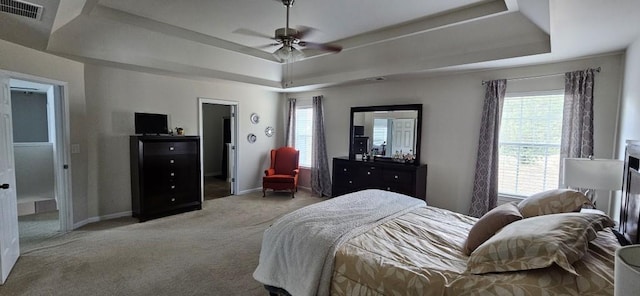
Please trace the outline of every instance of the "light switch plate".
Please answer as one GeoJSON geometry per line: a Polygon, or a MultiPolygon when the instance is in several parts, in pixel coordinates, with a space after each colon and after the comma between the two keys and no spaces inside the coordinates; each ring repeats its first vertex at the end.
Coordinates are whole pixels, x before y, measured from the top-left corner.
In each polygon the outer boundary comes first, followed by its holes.
{"type": "Polygon", "coordinates": [[[80,145],[78,144],[72,144],[71,147],[71,153],[74,154],[79,154],[80,152],[80,145]]]}

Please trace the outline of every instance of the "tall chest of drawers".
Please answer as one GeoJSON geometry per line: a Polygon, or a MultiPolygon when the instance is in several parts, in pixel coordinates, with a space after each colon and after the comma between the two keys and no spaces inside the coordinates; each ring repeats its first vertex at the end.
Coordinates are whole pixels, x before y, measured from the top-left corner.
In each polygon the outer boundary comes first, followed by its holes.
{"type": "Polygon", "coordinates": [[[200,181],[200,152],[199,137],[195,136],[130,136],[130,145],[131,178],[132,196],[132,215],[142,221],[178,213],[202,208],[200,181]]]}
{"type": "Polygon", "coordinates": [[[390,162],[350,160],[348,157],[338,157],[333,159],[332,195],[337,196],[356,191],[366,189],[380,189],[404,194],[421,199],[426,200],[426,189],[427,165],[419,165],[403,164],[390,162]]]}

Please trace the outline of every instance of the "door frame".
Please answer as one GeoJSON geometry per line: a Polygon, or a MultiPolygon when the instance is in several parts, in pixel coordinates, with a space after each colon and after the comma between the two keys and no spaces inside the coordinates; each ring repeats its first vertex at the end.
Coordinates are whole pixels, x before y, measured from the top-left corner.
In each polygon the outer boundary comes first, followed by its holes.
{"type": "MultiPolygon", "coordinates": [[[[238,135],[238,125],[237,116],[239,112],[239,103],[235,101],[216,99],[202,97],[198,97],[198,133],[201,137],[204,135],[203,116],[203,108],[204,104],[213,104],[230,106],[233,114],[230,118],[231,137],[232,145],[235,147],[233,155],[228,161],[233,163],[233,170],[230,177],[233,179],[231,190],[233,194],[238,194],[239,181],[238,176],[238,149],[239,143],[237,135],[238,135]]],[[[201,185],[201,200],[204,201],[204,153],[203,140],[201,139],[200,144],[200,167],[201,175],[200,179],[201,185]]]]}
{"type": "Polygon", "coordinates": [[[0,74],[6,75],[11,79],[29,81],[42,84],[49,84],[56,88],[59,95],[54,97],[54,105],[56,137],[54,164],[55,188],[59,211],[60,231],[64,233],[73,230],[73,205],[71,183],[72,168],[71,167],[70,142],[70,122],[68,84],[67,82],[26,74],[4,70],[0,69],[0,74]]]}

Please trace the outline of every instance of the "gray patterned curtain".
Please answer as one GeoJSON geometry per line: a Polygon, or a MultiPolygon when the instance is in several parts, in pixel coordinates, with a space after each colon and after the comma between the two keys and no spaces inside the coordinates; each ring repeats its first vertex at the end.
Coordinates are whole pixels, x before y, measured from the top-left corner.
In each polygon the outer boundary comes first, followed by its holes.
{"type": "Polygon", "coordinates": [[[487,81],[486,86],[482,120],[480,128],[480,135],[478,148],[473,192],[471,205],[469,215],[476,217],[480,217],[497,205],[498,189],[498,179],[499,135],[502,111],[506,89],[507,81],[503,79],[501,80],[487,81]]]}
{"type": "Polygon", "coordinates": [[[567,72],[565,75],[565,91],[562,132],[560,158],[564,158],[568,157],[573,158],[585,158],[593,155],[593,105],[594,69],[588,69],[574,72],[567,72]]]}
{"type": "Polygon", "coordinates": [[[288,102],[288,109],[287,111],[288,115],[286,125],[285,142],[285,146],[294,147],[295,141],[295,115],[296,99],[294,98],[290,98],[288,102]]]}
{"type": "Polygon", "coordinates": [[[314,192],[322,196],[331,196],[331,181],[329,172],[328,157],[326,150],[326,143],[324,125],[324,115],[322,101],[323,96],[315,96],[312,103],[313,113],[313,123],[312,140],[313,138],[312,153],[311,184],[313,194],[314,192]]]}

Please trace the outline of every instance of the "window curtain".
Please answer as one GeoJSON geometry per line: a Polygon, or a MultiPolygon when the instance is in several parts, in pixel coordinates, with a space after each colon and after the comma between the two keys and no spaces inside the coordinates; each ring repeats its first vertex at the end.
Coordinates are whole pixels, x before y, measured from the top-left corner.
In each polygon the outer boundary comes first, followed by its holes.
{"type": "Polygon", "coordinates": [[[593,94],[595,69],[588,69],[579,71],[565,73],[565,93],[563,115],[561,146],[560,155],[561,159],[569,157],[572,158],[586,158],[593,155],[593,94]]]}
{"type": "Polygon", "coordinates": [[[314,96],[312,106],[313,113],[312,136],[313,141],[312,150],[311,186],[312,188],[312,192],[320,195],[321,196],[331,196],[331,181],[329,172],[328,157],[326,150],[326,144],[324,124],[324,114],[322,102],[323,96],[314,96]]]}
{"type": "Polygon", "coordinates": [[[295,141],[295,117],[296,99],[291,97],[288,101],[287,120],[286,125],[285,146],[292,147],[294,147],[295,141]]]}
{"type": "Polygon", "coordinates": [[[477,155],[472,201],[469,213],[471,216],[480,217],[497,205],[498,191],[498,181],[499,135],[503,103],[506,91],[507,81],[504,79],[500,80],[488,81],[486,84],[484,104],[477,155]]]}

